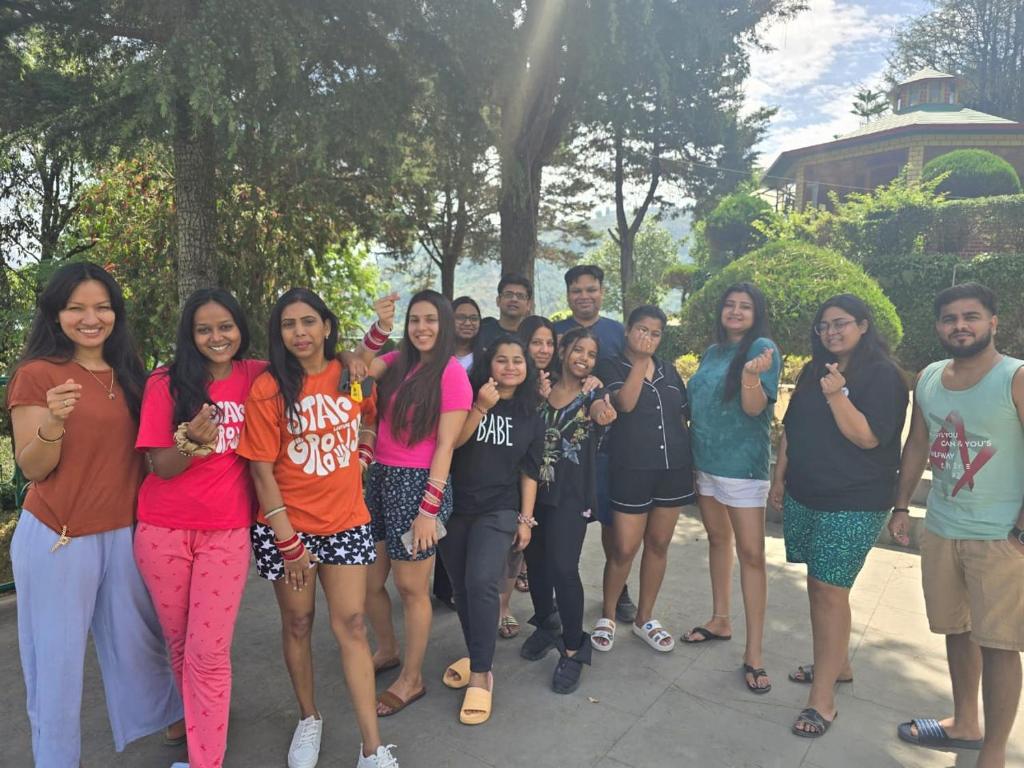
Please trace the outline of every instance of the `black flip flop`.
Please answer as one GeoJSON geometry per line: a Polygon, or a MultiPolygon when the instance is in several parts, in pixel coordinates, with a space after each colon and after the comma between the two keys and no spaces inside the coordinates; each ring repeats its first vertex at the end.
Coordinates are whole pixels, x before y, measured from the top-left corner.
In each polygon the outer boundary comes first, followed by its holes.
{"type": "Polygon", "coordinates": [[[791,730],[795,735],[806,738],[817,738],[825,734],[838,716],[838,710],[831,721],[826,720],[815,708],[806,708],[801,711],[791,730]],[[811,731],[803,730],[796,727],[800,723],[804,723],[813,726],[816,730],[811,731]]]}
{"type": "Polygon", "coordinates": [[[911,721],[899,724],[897,732],[900,739],[909,743],[925,747],[940,749],[963,749],[980,750],[983,745],[983,739],[970,740],[949,737],[943,726],[936,719],[928,718],[916,718],[911,721]],[[917,726],[917,735],[912,732],[912,726],[917,726]]]}
{"type": "MultiPolygon", "coordinates": [[[[788,673],[788,679],[793,682],[801,684],[809,684],[813,683],[814,675],[814,664],[805,664],[797,667],[797,671],[788,673]],[[797,673],[800,673],[801,677],[796,677],[797,673]]],[[[853,677],[848,678],[840,678],[835,681],[839,684],[853,683],[853,677]]]]}
{"type": "Polygon", "coordinates": [[[757,679],[760,677],[768,677],[764,668],[756,668],[748,664],[744,663],[742,668],[742,672],[744,676],[744,682],[749,690],[756,694],[765,694],[771,691],[772,687],[771,682],[765,687],[761,687],[757,686],[757,679]],[[753,678],[753,684],[746,681],[746,674],[750,674],[753,678]]]}
{"type": "Polygon", "coordinates": [[[708,641],[726,641],[731,639],[733,635],[719,635],[702,626],[696,626],[688,633],[690,637],[696,634],[700,634],[700,639],[688,639],[685,635],[680,638],[683,642],[690,644],[696,644],[708,641]]]}

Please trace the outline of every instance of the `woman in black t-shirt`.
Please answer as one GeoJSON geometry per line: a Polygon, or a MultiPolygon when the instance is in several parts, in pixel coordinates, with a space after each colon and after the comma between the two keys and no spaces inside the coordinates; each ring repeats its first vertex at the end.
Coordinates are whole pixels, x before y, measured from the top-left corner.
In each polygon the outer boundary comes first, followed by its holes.
{"type": "Polygon", "coordinates": [[[596,505],[594,467],[598,428],[611,423],[617,415],[607,398],[602,398],[598,390],[584,391],[584,384],[597,362],[598,342],[590,328],[576,328],[564,334],[559,344],[561,374],[540,410],[546,429],[536,513],[538,524],[526,553],[534,615],[529,622],[538,628],[523,644],[520,656],[532,661],[541,659],[553,648],[558,647],[561,653],[552,678],[552,689],[557,693],[571,693],[578,688],[583,664],[590,664],[591,648],[588,635],[583,630],[583,588],[579,573],[579,560],[588,521],[596,505]],[[551,593],[557,597],[558,611],[551,593]]]}
{"type": "Polygon", "coordinates": [[[491,672],[499,613],[499,595],[509,548],[524,549],[530,539],[545,429],[537,410],[538,401],[536,373],[524,344],[515,336],[501,336],[480,354],[471,378],[476,394],[474,405],[458,438],[452,464],[453,513],[448,522],[448,534],[438,543],[452,583],[455,602],[469,655],[448,666],[443,681],[449,688],[467,688],[460,715],[461,723],[473,725],[485,722],[490,717],[493,680],[491,672]]]}
{"type": "Polygon", "coordinates": [[[900,454],[900,440],[908,402],[908,388],[877,330],[868,305],[850,293],[828,299],[817,312],[811,334],[812,359],[802,371],[784,420],[785,432],[779,447],[769,502],[783,510],[787,561],[808,564],[807,582],[814,639],[814,664],[799,667],[789,679],[812,685],[806,706],[791,729],[797,735],[814,739],[827,731],[835,716],[834,684],[852,680],[848,655],[851,620],[849,592],[888,515],[894,492],[900,454]]]}

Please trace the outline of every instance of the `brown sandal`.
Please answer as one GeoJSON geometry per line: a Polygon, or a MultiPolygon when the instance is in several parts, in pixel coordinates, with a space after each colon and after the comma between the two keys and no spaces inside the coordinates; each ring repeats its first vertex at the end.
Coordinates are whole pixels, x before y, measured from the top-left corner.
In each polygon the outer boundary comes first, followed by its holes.
{"type": "Polygon", "coordinates": [[[504,639],[511,639],[519,635],[520,631],[520,625],[514,616],[509,615],[501,617],[498,630],[498,634],[504,639]]]}
{"type": "Polygon", "coordinates": [[[378,717],[386,717],[396,714],[425,695],[428,690],[424,687],[406,700],[402,700],[399,696],[388,690],[384,691],[378,695],[377,700],[378,704],[382,704],[391,711],[384,713],[378,712],[378,717]]]}

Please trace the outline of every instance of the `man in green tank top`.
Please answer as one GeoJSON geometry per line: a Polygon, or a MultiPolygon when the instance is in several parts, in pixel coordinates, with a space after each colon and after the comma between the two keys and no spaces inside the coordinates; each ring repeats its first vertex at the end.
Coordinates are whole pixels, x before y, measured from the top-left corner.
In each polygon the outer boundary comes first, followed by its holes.
{"type": "Polygon", "coordinates": [[[921,545],[921,568],[927,614],[932,631],[946,636],[947,656],[954,696],[954,716],[943,719],[917,718],[898,727],[898,736],[905,741],[929,747],[980,749],[978,768],[1005,768],[1008,741],[1020,700],[1022,673],[1020,654],[1024,649],[1024,487],[1024,362],[999,353],[993,343],[998,324],[994,292],[977,283],[966,283],[943,290],[935,299],[936,332],[950,359],[931,364],[918,374],[910,433],[904,447],[897,500],[888,528],[896,541],[908,545],[908,504],[927,464],[933,472],[921,545]],[[979,681],[983,691],[985,732],[983,739],[978,704],[979,681]]]}

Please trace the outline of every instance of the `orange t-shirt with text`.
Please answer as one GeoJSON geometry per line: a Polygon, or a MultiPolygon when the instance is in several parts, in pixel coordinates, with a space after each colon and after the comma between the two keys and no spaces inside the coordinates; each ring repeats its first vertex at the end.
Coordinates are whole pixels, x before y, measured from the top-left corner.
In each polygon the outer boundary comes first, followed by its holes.
{"type": "MultiPolygon", "coordinates": [[[[245,406],[246,417],[237,454],[253,461],[273,463],[273,471],[292,525],[298,532],[319,535],[334,534],[369,522],[370,517],[363,498],[362,473],[358,458],[358,433],[362,423],[373,424],[376,420],[376,392],[358,404],[338,389],[343,367],[335,359],[319,374],[306,376],[298,401],[298,413],[286,416],[277,384],[269,372],[261,374],[254,382],[245,406]]],[[[267,523],[261,511],[258,521],[267,523]]]]}

